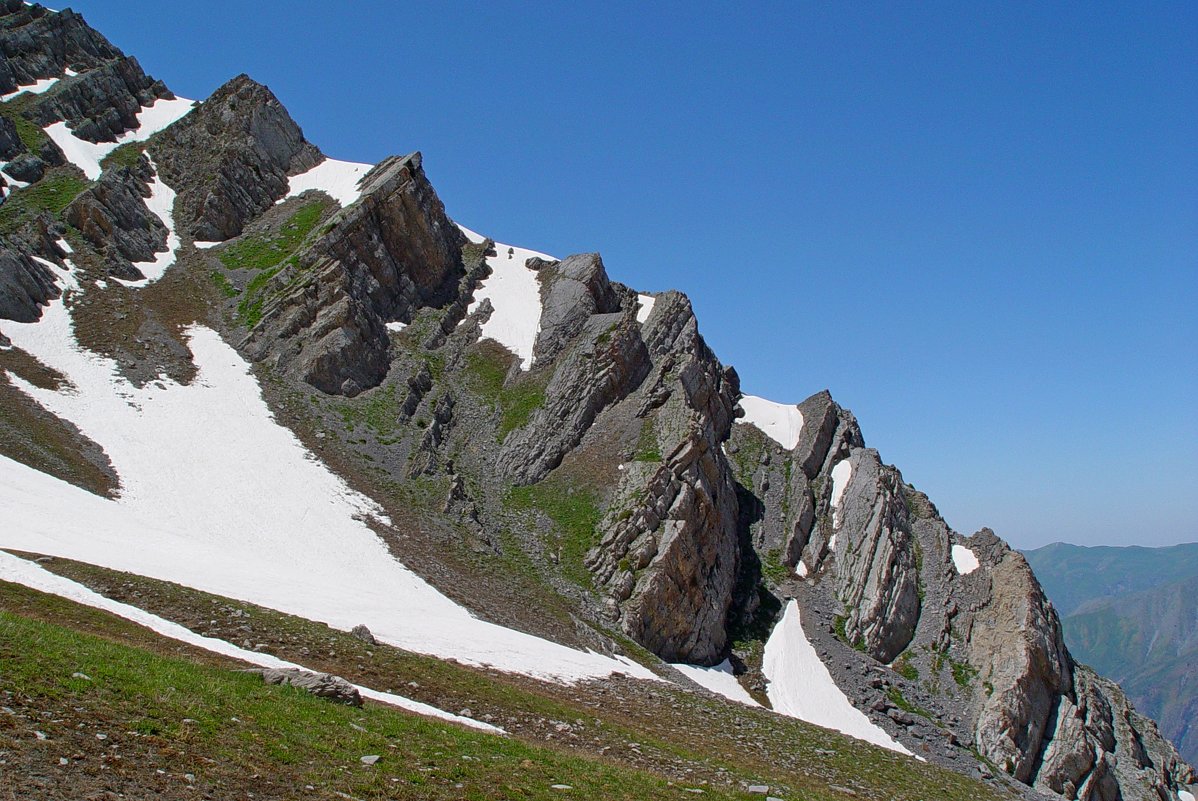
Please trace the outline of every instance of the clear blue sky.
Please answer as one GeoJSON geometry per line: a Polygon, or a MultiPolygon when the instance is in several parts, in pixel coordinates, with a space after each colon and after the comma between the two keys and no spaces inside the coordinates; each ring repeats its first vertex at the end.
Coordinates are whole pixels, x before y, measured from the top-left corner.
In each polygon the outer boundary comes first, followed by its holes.
{"type": "Polygon", "coordinates": [[[907,3],[651,4],[307,2],[297,1],[167,3],[144,0],[78,0],[74,7],[179,94],[200,99],[242,70],[272,87],[313,141],[334,157],[366,162],[417,149],[452,217],[497,239],[558,254],[599,250],[612,276],[642,290],[683,289],[693,298],[705,337],[725,362],[737,366],[746,392],[792,402],[826,387],[859,417],[867,441],[937,503],[951,525],[967,534],[984,523],[1021,548],[1062,540],[1085,544],[1164,544],[1198,539],[1198,3],[907,3]]]}

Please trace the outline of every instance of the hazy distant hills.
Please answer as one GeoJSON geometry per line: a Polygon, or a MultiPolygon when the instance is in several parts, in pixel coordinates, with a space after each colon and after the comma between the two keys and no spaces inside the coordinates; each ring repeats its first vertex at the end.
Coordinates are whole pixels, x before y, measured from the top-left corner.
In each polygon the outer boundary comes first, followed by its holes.
{"type": "Polygon", "coordinates": [[[1139,710],[1155,719],[1191,763],[1198,758],[1198,594],[1198,543],[1162,548],[1126,547],[1083,547],[1056,543],[1024,554],[1062,617],[1067,644],[1075,658],[1122,685],[1139,710]]]}

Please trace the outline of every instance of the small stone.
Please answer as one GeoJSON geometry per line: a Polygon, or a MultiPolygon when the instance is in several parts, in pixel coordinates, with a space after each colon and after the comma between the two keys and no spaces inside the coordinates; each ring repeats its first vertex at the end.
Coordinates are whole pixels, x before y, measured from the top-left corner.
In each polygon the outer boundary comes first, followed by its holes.
{"type": "Polygon", "coordinates": [[[377,643],[369,628],[363,624],[359,624],[351,630],[351,636],[352,636],[370,645],[377,645],[377,643]]]}
{"type": "Polygon", "coordinates": [[[48,736],[43,732],[39,731],[35,731],[34,734],[38,740],[47,740],[48,736]]]}
{"type": "Polygon", "coordinates": [[[747,789],[747,794],[764,795],[768,794],[769,787],[765,785],[750,785],[747,789]]]}
{"type": "Polygon", "coordinates": [[[569,790],[573,789],[571,785],[561,784],[552,784],[550,789],[561,790],[569,790]]]}
{"type": "Polygon", "coordinates": [[[189,783],[194,783],[195,779],[194,774],[186,773],[183,778],[189,783]]]}
{"type": "Polygon", "coordinates": [[[72,673],[72,678],[77,679],[88,681],[93,681],[90,677],[83,673],[79,672],[72,673]]]}
{"type": "Polygon", "coordinates": [[[97,740],[106,740],[108,736],[107,735],[102,733],[99,733],[95,735],[95,736],[97,740]]]}
{"type": "Polygon", "coordinates": [[[360,758],[361,763],[368,766],[371,766],[375,764],[379,761],[380,757],[379,755],[365,755],[360,758]]]}
{"type": "Polygon", "coordinates": [[[69,760],[64,757],[60,757],[57,763],[61,766],[65,766],[69,765],[69,760]]]}

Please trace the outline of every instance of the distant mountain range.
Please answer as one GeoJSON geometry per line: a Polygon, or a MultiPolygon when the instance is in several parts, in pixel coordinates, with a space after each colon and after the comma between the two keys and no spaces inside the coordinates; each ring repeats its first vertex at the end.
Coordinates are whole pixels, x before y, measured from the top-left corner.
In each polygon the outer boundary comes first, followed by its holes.
{"type": "Polygon", "coordinates": [[[1198,542],[1163,548],[1127,547],[1083,547],[1058,543],[1024,553],[1061,616],[1067,645],[1076,659],[1122,685],[1138,709],[1158,721],[1163,733],[1174,741],[1182,755],[1192,762],[1198,757],[1198,595],[1198,542]]]}

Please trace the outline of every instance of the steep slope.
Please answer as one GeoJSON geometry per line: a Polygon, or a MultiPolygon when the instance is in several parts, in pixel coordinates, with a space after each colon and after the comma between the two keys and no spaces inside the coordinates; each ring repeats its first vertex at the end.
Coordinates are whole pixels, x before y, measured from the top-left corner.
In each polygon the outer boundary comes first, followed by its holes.
{"type": "Polygon", "coordinates": [[[1072,663],[1056,616],[1025,560],[986,529],[967,539],[950,530],[930,501],[866,445],[856,419],[823,392],[793,407],[742,395],[738,376],[707,347],[688,299],[675,291],[648,297],[610,279],[598,253],[555,258],[492,242],[452,223],[415,154],[371,166],[325,160],[266,87],[239,75],[198,106],[171,96],[73,16],[8,2],[0,19],[0,43],[29,89],[2,107],[22,154],[37,150],[43,173],[0,205],[0,366],[23,411],[12,442],[0,439],[0,546],[79,559],[248,601],[348,630],[365,621],[385,645],[561,682],[636,677],[653,683],[686,680],[666,663],[734,666],[748,692],[779,710],[1031,795],[1029,788],[1081,799],[1177,798],[1194,774],[1115,686],[1072,663]],[[112,118],[74,101],[78,84],[139,104],[112,118]],[[131,75],[118,85],[101,78],[110,68],[131,75]],[[38,48],[67,55],[39,60],[38,48]]]}

